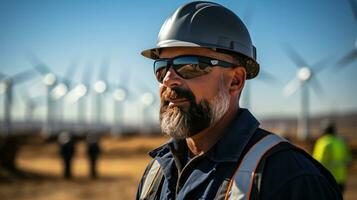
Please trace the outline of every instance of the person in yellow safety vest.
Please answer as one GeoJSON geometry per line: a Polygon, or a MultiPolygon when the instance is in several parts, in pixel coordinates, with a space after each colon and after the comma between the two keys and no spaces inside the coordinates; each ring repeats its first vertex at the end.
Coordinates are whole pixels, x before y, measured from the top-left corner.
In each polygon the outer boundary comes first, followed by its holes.
{"type": "Polygon", "coordinates": [[[335,126],[332,122],[325,122],[323,130],[323,135],[316,141],[313,152],[313,157],[317,160],[332,173],[342,192],[344,191],[347,178],[348,170],[348,166],[351,162],[351,157],[348,149],[346,144],[343,139],[337,136],[335,126]]]}

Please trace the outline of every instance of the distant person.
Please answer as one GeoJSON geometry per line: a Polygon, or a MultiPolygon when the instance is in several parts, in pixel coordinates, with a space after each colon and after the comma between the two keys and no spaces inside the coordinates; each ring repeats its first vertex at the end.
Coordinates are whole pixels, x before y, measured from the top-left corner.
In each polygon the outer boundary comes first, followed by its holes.
{"type": "Polygon", "coordinates": [[[99,144],[99,136],[92,134],[88,134],[86,139],[87,145],[87,155],[89,160],[90,170],[90,177],[94,179],[97,178],[97,160],[100,153],[101,152],[99,144]]]}
{"type": "Polygon", "coordinates": [[[299,200],[342,199],[342,195],[332,175],[319,163],[308,154],[277,135],[261,129],[258,120],[246,109],[240,107],[239,100],[247,79],[253,79],[258,75],[260,67],[256,60],[256,52],[247,29],[243,23],[235,13],[220,4],[203,1],[194,1],[179,7],[163,24],[160,30],[156,47],[143,51],[142,55],[155,60],[153,64],[154,74],[159,84],[160,106],[160,125],[163,132],[173,138],[148,154],[152,157],[139,184],[136,199],[187,200],[206,199],[204,200],[223,199],[299,200]]]}
{"type": "Polygon", "coordinates": [[[62,159],[63,163],[63,177],[67,179],[71,179],[72,177],[72,165],[71,167],[73,157],[75,153],[75,142],[73,136],[68,132],[64,131],[60,133],[58,137],[58,141],[60,149],[59,153],[62,159]]]}
{"type": "Polygon", "coordinates": [[[351,162],[351,156],[347,146],[343,139],[337,136],[335,125],[331,122],[325,121],[322,126],[322,135],[316,142],[313,151],[313,157],[317,160],[330,171],[336,180],[342,192],[344,192],[348,174],[348,166],[351,162]]]}

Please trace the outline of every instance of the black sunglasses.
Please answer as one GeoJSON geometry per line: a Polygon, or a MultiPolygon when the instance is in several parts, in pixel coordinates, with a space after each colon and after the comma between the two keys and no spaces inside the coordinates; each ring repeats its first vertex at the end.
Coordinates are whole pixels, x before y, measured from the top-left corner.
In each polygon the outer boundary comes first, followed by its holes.
{"type": "Polygon", "coordinates": [[[156,78],[161,84],[165,76],[171,66],[175,72],[181,77],[185,79],[190,79],[210,73],[212,67],[217,66],[226,68],[230,68],[236,66],[236,64],[231,63],[216,59],[202,56],[188,55],[185,55],[172,58],[168,58],[160,59],[155,61],[153,67],[156,78]]]}

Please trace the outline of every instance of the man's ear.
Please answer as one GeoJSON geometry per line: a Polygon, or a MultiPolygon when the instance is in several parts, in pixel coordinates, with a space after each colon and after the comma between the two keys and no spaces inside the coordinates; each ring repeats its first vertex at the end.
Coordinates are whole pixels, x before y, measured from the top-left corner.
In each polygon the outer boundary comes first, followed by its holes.
{"type": "Polygon", "coordinates": [[[231,82],[229,91],[231,95],[233,95],[237,94],[241,92],[244,86],[246,78],[246,71],[244,67],[237,67],[232,69],[232,80],[231,82]]]}

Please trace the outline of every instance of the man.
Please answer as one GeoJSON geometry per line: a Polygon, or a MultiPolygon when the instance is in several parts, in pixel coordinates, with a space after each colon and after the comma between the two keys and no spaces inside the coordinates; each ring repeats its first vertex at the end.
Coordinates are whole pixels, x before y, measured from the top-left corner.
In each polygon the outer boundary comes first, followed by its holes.
{"type": "Polygon", "coordinates": [[[86,148],[89,164],[90,172],[90,176],[92,179],[96,179],[97,177],[97,160],[101,152],[101,149],[99,143],[99,136],[92,133],[88,133],[86,139],[87,150],[86,148]]]}
{"type": "Polygon", "coordinates": [[[313,152],[313,157],[317,160],[332,173],[342,192],[345,190],[345,186],[347,178],[348,171],[348,167],[351,163],[351,156],[349,152],[346,144],[343,139],[336,135],[336,130],[335,126],[332,122],[328,121],[323,121],[322,125],[322,129],[323,134],[316,142],[313,152]]]}
{"type": "Polygon", "coordinates": [[[161,100],[160,117],[161,130],[173,138],[167,143],[149,153],[153,160],[146,169],[138,188],[137,199],[343,199],[333,178],[326,170],[308,155],[281,138],[273,134],[259,128],[259,122],[245,109],[239,108],[239,99],[246,80],[254,78],[259,73],[259,66],[256,61],[255,48],[252,44],[248,31],[241,21],[233,12],[218,4],[210,2],[191,2],[177,9],[174,14],[167,19],[160,30],[157,47],[141,52],[144,56],[154,59],[154,72],[157,79],[160,83],[160,96],[161,100]]]}
{"type": "Polygon", "coordinates": [[[64,131],[60,133],[58,137],[58,141],[60,149],[59,148],[59,153],[63,161],[63,177],[66,179],[71,179],[72,177],[72,161],[75,154],[75,141],[72,134],[66,131],[64,131]]]}

